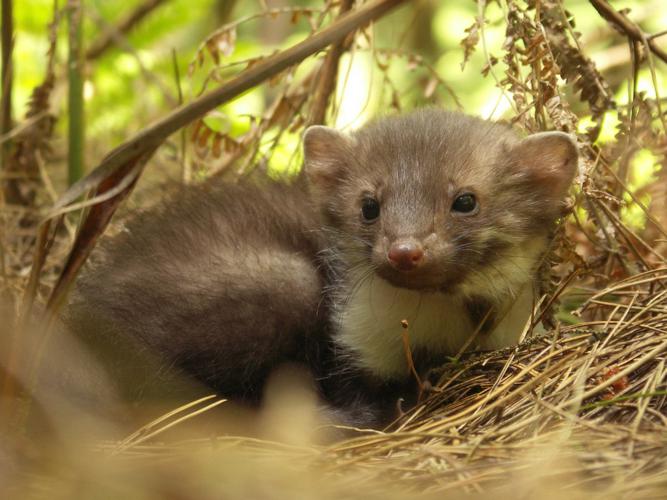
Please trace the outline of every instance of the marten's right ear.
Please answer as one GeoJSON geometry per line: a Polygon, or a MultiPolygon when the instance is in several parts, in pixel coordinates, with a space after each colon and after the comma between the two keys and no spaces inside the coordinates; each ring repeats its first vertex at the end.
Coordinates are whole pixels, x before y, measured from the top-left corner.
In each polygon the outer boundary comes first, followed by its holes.
{"type": "Polygon", "coordinates": [[[345,167],[348,162],[353,139],[347,135],[329,127],[316,125],[308,128],[304,135],[304,164],[305,172],[310,183],[321,188],[329,188],[338,183],[343,175],[345,167]]]}

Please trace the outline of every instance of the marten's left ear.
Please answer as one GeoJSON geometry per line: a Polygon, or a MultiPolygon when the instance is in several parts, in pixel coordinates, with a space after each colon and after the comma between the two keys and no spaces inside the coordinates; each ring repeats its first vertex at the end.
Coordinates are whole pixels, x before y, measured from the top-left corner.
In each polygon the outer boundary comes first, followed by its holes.
{"type": "Polygon", "coordinates": [[[528,136],[512,148],[513,159],[521,169],[523,174],[527,174],[531,182],[543,193],[550,197],[561,199],[565,196],[577,171],[578,155],[577,147],[572,137],[562,132],[542,132],[528,136]]]}
{"type": "Polygon", "coordinates": [[[316,125],[308,128],[304,135],[304,167],[306,175],[311,184],[323,188],[329,188],[336,184],[345,174],[350,159],[353,139],[346,134],[328,127],[316,125]]]}

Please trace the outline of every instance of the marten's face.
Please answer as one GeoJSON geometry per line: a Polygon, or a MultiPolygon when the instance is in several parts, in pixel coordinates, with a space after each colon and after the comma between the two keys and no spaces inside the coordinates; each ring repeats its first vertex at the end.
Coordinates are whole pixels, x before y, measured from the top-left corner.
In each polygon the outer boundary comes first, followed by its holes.
{"type": "Polygon", "coordinates": [[[306,171],[315,197],[327,221],[332,243],[351,267],[365,273],[373,272],[393,285],[411,289],[448,292],[467,287],[468,291],[488,295],[498,279],[511,279],[510,273],[530,274],[543,247],[548,230],[561,209],[562,202],[576,169],[577,149],[565,134],[555,133],[537,134],[521,141],[506,127],[462,115],[434,110],[426,110],[406,116],[381,120],[349,136],[321,127],[310,128],[305,137],[306,171]]]}

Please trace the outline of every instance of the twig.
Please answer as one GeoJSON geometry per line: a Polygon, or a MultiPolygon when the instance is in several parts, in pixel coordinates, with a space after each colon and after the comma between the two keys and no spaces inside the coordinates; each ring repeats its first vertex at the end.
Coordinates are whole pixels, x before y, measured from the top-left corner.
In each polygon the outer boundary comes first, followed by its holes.
{"type": "Polygon", "coordinates": [[[409,322],[405,319],[401,321],[402,333],[402,342],[406,358],[406,362],[420,389],[420,395],[423,384],[415,366],[411,348],[410,346],[409,331],[409,322]]]}
{"type": "MultiPolygon", "coordinates": [[[[112,38],[117,47],[134,58],[138,66],[139,71],[146,81],[156,86],[160,91],[169,107],[175,107],[180,104],[172,94],[171,89],[162,81],[160,77],[146,67],[139,53],[122,33],[116,31],[112,31],[112,38]]],[[[108,23],[105,20],[95,8],[91,6],[86,12],[89,18],[93,20],[99,27],[108,27],[108,23]]]]}
{"type": "Polygon", "coordinates": [[[654,39],[642,31],[638,25],[631,21],[624,15],[615,10],[606,0],[588,0],[603,18],[610,22],[620,31],[636,42],[642,43],[646,42],[651,51],[664,62],[667,63],[667,53],[656,44],[654,39]]]}
{"type": "MultiPolygon", "coordinates": [[[[187,184],[190,180],[191,174],[187,164],[187,143],[186,130],[182,129],[180,133],[180,155],[177,151],[177,157],[181,165],[182,181],[187,184]]],[[[177,55],[176,50],[172,48],[172,63],[174,74],[175,85],[177,89],[178,105],[182,106],[184,101],[177,55]]]]}
{"type": "Polygon", "coordinates": [[[655,33],[647,37],[648,40],[651,40],[667,35],[667,30],[662,30],[662,31],[655,33]]]}
{"type": "Polygon", "coordinates": [[[102,55],[106,50],[112,47],[119,34],[126,34],[156,8],[163,4],[167,0],[146,0],[124,17],[114,26],[109,26],[96,41],[90,44],[89,48],[85,54],[85,59],[90,60],[95,59],[102,55]]]}

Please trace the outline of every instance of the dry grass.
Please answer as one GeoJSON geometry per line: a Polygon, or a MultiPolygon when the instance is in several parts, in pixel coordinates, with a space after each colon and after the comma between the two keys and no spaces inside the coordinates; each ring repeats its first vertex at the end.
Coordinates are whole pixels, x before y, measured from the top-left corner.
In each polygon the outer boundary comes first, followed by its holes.
{"type": "Polygon", "coordinates": [[[312,429],[318,424],[311,401],[278,396],[289,408],[266,414],[261,422],[264,439],[218,434],[185,439],[173,432],[188,420],[192,423],[223,400],[211,396],[160,418],[120,442],[86,441],[75,429],[62,429],[60,444],[49,449],[22,448],[20,439],[6,461],[18,469],[5,468],[10,491],[65,498],[75,491],[94,496],[205,498],[223,495],[227,498],[353,498],[404,498],[416,494],[455,498],[464,491],[481,497],[498,496],[605,498],[612,497],[657,498],[667,494],[667,268],[641,273],[617,282],[589,298],[579,313],[595,319],[529,339],[518,348],[472,356],[440,369],[438,382],[426,400],[387,431],[348,430],[353,436],[324,445],[312,442],[312,429]]]}
{"type": "MultiPolygon", "coordinates": [[[[597,496],[619,495],[634,498],[647,498],[667,494],[667,272],[666,268],[636,275],[613,285],[589,299],[582,312],[593,312],[602,319],[558,330],[548,335],[528,340],[518,348],[484,355],[443,368],[440,380],[427,400],[403,418],[392,432],[360,432],[360,436],[325,447],[292,448],[272,443],[226,437],[198,444],[206,448],[225,447],[243,451],[258,461],[268,458],[314,467],[323,482],[350,481],[364,488],[381,486],[381,490],[432,492],[501,492],[507,495],[552,493],[559,499],[566,495],[597,496]]],[[[124,456],[164,457],[167,445],[150,447],[132,446],[121,451],[124,456]]],[[[193,441],[180,444],[189,450],[193,441]]]]}

